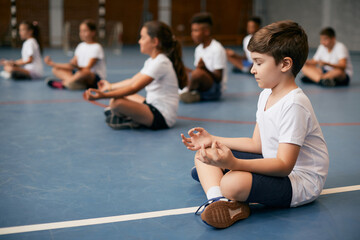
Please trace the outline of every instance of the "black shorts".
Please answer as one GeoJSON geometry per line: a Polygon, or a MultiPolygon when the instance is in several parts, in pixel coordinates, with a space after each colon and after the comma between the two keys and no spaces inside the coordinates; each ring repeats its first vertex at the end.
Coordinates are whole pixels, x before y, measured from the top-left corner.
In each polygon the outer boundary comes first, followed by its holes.
{"type": "MultiPolygon", "coordinates": [[[[88,88],[92,88],[97,89],[98,87],[98,83],[101,79],[99,75],[95,73],[94,72],[95,78],[94,83],[88,86],[88,88]]],[[[73,69],[72,72],[72,74],[74,74],[78,71],[77,69],[73,69]]]]}
{"type": "Polygon", "coordinates": [[[101,79],[99,75],[95,74],[95,81],[93,85],[93,88],[97,89],[98,87],[98,83],[101,79]]]}
{"type": "Polygon", "coordinates": [[[151,124],[150,129],[155,130],[163,129],[167,129],[169,128],[163,116],[158,109],[151,104],[150,104],[145,101],[144,100],[144,104],[148,105],[148,106],[154,117],[152,125],[151,124]]]}
{"type": "MultiPolygon", "coordinates": [[[[253,203],[259,203],[267,206],[274,207],[280,207],[285,208],[290,207],[291,202],[292,198],[292,188],[291,183],[289,177],[275,177],[258,174],[252,173],[252,185],[250,193],[248,198],[246,202],[253,203]]],[[[232,151],[234,156],[237,158],[246,159],[251,159],[262,158],[264,157],[260,154],[247,153],[236,151],[232,151]]]]}

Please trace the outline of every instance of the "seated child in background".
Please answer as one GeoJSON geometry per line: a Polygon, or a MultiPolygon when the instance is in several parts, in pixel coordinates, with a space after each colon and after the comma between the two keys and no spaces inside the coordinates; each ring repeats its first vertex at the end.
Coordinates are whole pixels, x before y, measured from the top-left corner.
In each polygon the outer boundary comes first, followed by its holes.
{"type": "Polygon", "coordinates": [[[226,55],[225,50],[222,45],[211,36],[211,28],[213,24],[211,16],[209,13],[199,13],[194,16],[191,22],[191,35],[194,42],[198,45],[195,50],[195,59],[194,64],[196,68],[191,71],[191,76],[187,88],[180,92],[180,98],[183,102],[188,103],[197,102],[203,100],[216,100],[220,99],[222,93],[225,88],[226,80],[227,82],[226,59],[226,55]]]}
{"type": "Polygon", "coordinates": [[[105,80],[99,81],[99,89],[89,89],[84,93],[87,99],[92,100],[110,98],[110,107],[105,109],[106,123],[114,129],[131,128],[136,128],[141,125],[153,129],[165,129],[173,126],[176,122],[179,98],[178,89],[182,89],[187,84],[187,74],[182,59],[182,52],[180,43],[175,38],[169,26],[164,23],[157,21],[146,22],[140,31],[140,52],[149,56],[140,72],[135,75],[131,78],[117,83],[112,84],[105,80]],[[146,99],[136,93],[145,88],[146,92],[146,99]]]}
{"type": "Polygon", "coordinates": [[[258,17],[253,17],[248,20],[247,25],[247,31],[248,35],[244,37],[243,42],[243,48],[245,55],[245,56],[240,55],[236,53],[235,52],[234,50],[230,49],[226,49],[226,53],[228,61],[234,65],[233,72],[238,73],[242,73],[242,72],[246,73],[250,73],[250,70],[253,63],[250,55],[250,51],[247,48],[249,42],[254,33],[260,29],[261,23],[261,19],[258,17]]]}
{"type": "Polygon", "coordinates": [[[5,78],[22,79],[34,79],[43,77],[43,66],[41,54],[42,52],[42,44],[40,38],[40,32],[39,27],[37,22],[30,23],[26,21],[22,21],[19,26],[19,33],[21,40],[25,40],[22,46],[21,54],[22,58],[15,61],[1,59],[0,64],[4,66],[4,71],[1,72],[1,76],[5,78]]]}
{"type": "Polygon", "coordinates": [[[97,82],[107,77],[106,76],[105,55],[102,46],[96,42],[96,24],[91,20],[85,20],[80,25],[79,35],[82,42],[76,47],[74,56],[69,63],[56,63],[51,60],[51,58],[47,56],[44,60],[47,65],[53,67],[52,71],[56,78],[47,78],[47,84],[51,87],[61,89],[66,88],[72,90],[86,89],[90,87],[97,87],[97,82]]]}
{"type": "Polygon", "coordinates": [[[316,83],[322,86],[328,87],[341,86],[348,86],[353,73],[353,69],[348,49],[346,47],[343,43],[337,41],[336,38],[335,31],[329,27],[324,29],[320,33],[320,45],[312,59],[307,61],[306,62],[302,70],[304,77],[300,79],[305,83],[316,83]]]}
{"type": "Polygon", "coordinates": [[[192,172],[194,179],[199,180],[209,200],[196,212],[201,213],[202,220],[211,226],[218,228],[224,228],[228,227],[237,221],[248,217],[250,213],[249,203],[257,203],[272,207],[294,207],[309,203],[317,199],[323,188],[328,173],[329,159],[327,147],[320,127],[309,99],[295,83],[295,78],[305,62],[308,54],[308,45],[307,36],[303,29],[296,23],[291,21],[281,21],[269,25],[256,32],[250,41],[248,47],[254,63],[250,72],[254,75],[259,87],[264,89],[259,97],[256,119],[256,124],[251,138],[229,138],[210,135],[204,128],[194,128],[189,131],[189,137],[182,135],[182,141],[188,149],[195,151],[195,167],[192,172]]]}

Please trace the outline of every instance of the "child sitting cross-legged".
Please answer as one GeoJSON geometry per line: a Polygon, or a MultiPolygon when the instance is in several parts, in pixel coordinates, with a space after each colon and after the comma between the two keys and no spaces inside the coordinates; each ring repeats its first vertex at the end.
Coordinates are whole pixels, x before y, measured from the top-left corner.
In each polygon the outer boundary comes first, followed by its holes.
{"type": "Polygon", "coordinates": [[[321,194],[328,172],[329,160],[327,147],[319,124],[309,99],[295,83],[295,78],[305,62],[308,54],[308,45],[307,36],[303,29],[296,23],[291,21],[281,21],[269,25],[256,32],[250,41],[248,48],[254,63],[251,70],[260,88],[264,89],[259,97],[256,118],[256,124],[251,138],[226,138],[212,135],[202,128],[194,128],[188,131],[189,137],[182,136],[182,141],[187,148],[196,152],[195,157],[195,168],[191,171],[194,179],[199,180],[209,200],[199,210],[202,220],[209,225],[219,229],[228,227],[237,221],[248,217],[250,213],[249,203],[259,203],[267,206],[287,208],[300,206],[314,201],[321,194]]]}

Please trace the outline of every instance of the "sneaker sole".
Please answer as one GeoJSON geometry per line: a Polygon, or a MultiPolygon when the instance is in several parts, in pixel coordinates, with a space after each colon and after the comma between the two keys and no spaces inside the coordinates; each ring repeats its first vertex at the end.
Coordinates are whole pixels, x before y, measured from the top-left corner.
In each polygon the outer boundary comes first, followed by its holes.
{"type": "Polygon", "coordinates": [[[185,92],[185,93],[180,94],[180,100],[185,103],[189,103],[200,102],[201,98],[200,94],[193,94],[189,92],[185,92]]]}
{"type": "Polygon", "coordinates": [[[244,203],[237,202],[233,202],[217,201],[207,206],[203,213],[201,215],[202,220],[207,224],[213,227],[218,228],[226,228],[230,226],[236,222],[240,220],[248,218],[250,214],[250,209],[248,204],[244,203]]]}
{"type": "Polygon", "coordinates": [[[113,124],[109,122],[108,118],[106,118],[106,122],[108,126],[115,130],[128,129],[136,129],[140,128],[140,125],[136,123],[132,122],[122,123],[117,124],[113,124]]]}

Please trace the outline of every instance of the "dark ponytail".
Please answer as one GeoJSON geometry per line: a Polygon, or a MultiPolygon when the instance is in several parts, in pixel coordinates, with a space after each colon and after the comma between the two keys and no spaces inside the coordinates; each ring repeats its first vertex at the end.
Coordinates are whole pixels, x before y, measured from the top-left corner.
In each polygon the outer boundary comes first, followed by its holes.
{"type": "Polygon", "coordinates": [[[19,24],[21,25],[22,24],[26,25],[29,30],[32,30],[32,38],[33,36],[36,40],[38,44],[40,49],[40,51],[41,55],[43,51],[43,47],[41,39],[40,30],[39,26],[37,21],[33,21],[32,23],[28,21],[23,21],[19,24]]]}
{"type": "Polygon", "coordinates": [[[146,22],[144,26],[147,30],[148,35],[152,38],[158,38],[159,42],[158,49],[168,57],[171,61],[175,70],[176,76],[177,74],[178,84],[180,89],[184,88],[187,84],[188,79],[184,65],[182,59],[182,49],[181,44],[177,41],[172,33],[171,28],[163,22],[157,21],[149,21],[151,22],[146,22]]]}

